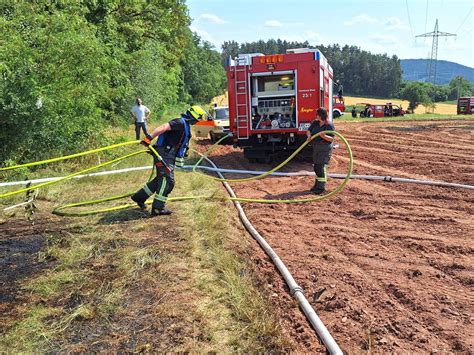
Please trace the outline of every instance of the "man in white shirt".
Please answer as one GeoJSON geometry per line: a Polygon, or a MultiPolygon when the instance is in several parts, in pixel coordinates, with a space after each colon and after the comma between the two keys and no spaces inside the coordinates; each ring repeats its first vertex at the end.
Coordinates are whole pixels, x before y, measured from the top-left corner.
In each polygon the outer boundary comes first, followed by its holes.
{"type": "Polygon", "coordinates": [[[136,140],[140,140],[140,130],[142,129],[146,137],[148,137],[147,127],[146,123],[151,113],[151,111],[146,106],[142,104],[142,101],[140,97],[136,97],[136,105],[132,107],[130,114],[134,119],[135,124],[136,140]]]}

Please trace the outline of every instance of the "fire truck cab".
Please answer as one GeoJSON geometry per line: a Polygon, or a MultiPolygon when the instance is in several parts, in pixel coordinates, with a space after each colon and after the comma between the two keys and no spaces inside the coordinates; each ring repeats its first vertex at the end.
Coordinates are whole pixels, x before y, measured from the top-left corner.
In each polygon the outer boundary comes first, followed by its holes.
{"type": "Polygon", "coordinates": [[[235,145],[243,148],[245,156],[250,160],[269,161],[274,153],[285,151],[295,151],[306,139],[306,131],[316,116],[316,109],[320,107],[326,108],[331,120],[333,112],[333,70],[322,53],[316,49],[301,48],[288,50],[286,54],[264,55],[260,53],[246,54],[240,54],[235,59],[229,58],[226,66],[228,83],[230,128],[235,145]]]}
{"type": "Polygon", "coordinates": [[[460,97],[457,102],[457,113],[458,115],[463,114],[474,114],[474,97],[460,97]]]}
{"type": "Polygon", "coordinates": [[[338,96],[333,96],[333,118],[337,118],[345,114],[345,112],[346,108],[344,99],[340,100],[338,96]]]}

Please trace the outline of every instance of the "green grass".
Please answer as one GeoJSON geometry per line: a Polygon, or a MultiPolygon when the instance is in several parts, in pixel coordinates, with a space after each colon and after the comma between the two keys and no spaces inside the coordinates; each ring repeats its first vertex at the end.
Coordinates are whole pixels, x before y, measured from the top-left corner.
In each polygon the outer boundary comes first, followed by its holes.
{"type": "Polygon", "coordinates": [[[47,319],[54,317],[62,311],[59,309],[39,304],[31,307],[18,324],[6,334],[3,337],[0,341],[0,351],[5,353],[20,352],[36,352],[40,349],[43,349],[50,345],[55,333],[53,329],[45,326],[47,319]]]}
{"type": "Polygon", "coordinates": [[[434,104],[448,104],[457,105],[457,100],[449,100],[447,101],[437,102],[434,104]]]}
{"type": "MultiPolygon", "coordinates": [[[[249,262],[242,257],[251,246],[252,240],[239,225],[234,208],[230,202],[196,201],[181,205],[179,210],[181,225],[192,246],[193,257],[198,262],[195,275],[197,287],[206,293],[207,297],[200,299],[198,307],[211,320],[208,324],[210,335],[227,333],[226,345],[235,352],[262,352],[281,351],[290,348],[290,343],[283,335],[279,324],[268,303],[263,297],[255,284],[255,280],[249,262]]],[[[222,189],[216,190],[216,182],[201,175],[186,173],[179,180],[178,189],[183,195],[198,188],[201,193],[224,195],[222,189]]]]}
{"type": "MultiPolygon", "coordinates": [[[[48,266],[45,270],[31,278],[22,281],[21,287],[30,294],[22,309],[20,320],[12,323],[0,343],[0,351],[32,352],[57,351],[61,349],[69,333],[81,322],[94,322],[89,326],[94,329],[92,324],[107,324],[123,310],[124,298],[137,282],[156,283],[164,287],[164,305],[155,311],[155,316],[188,317],[199,326],[204,335],[200,340],[187,341],[175,350],[190,351],[250,352],[287,351],[292,345],[283,333],[275,315],[257,287],[256,277],[252,273],[252,267],[244,257],[253,241],[239,225],[234,208],[229,202],[199,201],[174,203],[170,207],[176,211],[178,217],[173,225],[168,225],[160,219],[133,221],[124,232],[121,224],[103,225],[97,222],[105,216],[58,219],[63,225],[62,231],[49,233],[46,246],[38,255],[39,260],[48,266]],[[180,230],[179,246],[185,250],[184,256],[162,251],[164,241],[148,242],[151,231],[157,223],[164,229],[180,230]],[[172,294],[180,291],[189,296],[190,301],[181,312],[174,303],[172,294]],[[177,279],[169,279],[169,270],[179,270],[177,279]],[[112,268],[111,274],[104,276],[99,271],[112,268]],[[73,306],[68,306],[71,300],[75,300],[73,306]]],[[[51,210],[53,205],[100,198],[135,190],[147,180],[149,171],[87,178],[59,183],[40,190],[37,202],[42,210],[51,210]]],[[[203,176],[186,172],[177,172],[177,187],[171,196],[224,194],[220,184],[203,176]]],[[[63,163],[52,169],[37,170],[38,175],[82,167],[63,163]]],[[[144,153],[129,161],[127,165],[150,165],[150,157],[144,153]]],[[[18,202],[24,197],[15,197],[7,202],[18,202]]],[[[123,201],[109,203],[120,205],[123,201]]],[[[14,223],[15,216],[8,221],[14,223]]]]}
{"type": "Polygon", "coordinates": [[[24,289],[31,291],[36,295],[43,297],[48,297],[54,295],[64,288],[68,287],[73,284],[83,279],[83,273],[79,270],[73,270],[68,268],[62,270],[58,269],[47,272],[41,275],[24,286],[24,289]]]}

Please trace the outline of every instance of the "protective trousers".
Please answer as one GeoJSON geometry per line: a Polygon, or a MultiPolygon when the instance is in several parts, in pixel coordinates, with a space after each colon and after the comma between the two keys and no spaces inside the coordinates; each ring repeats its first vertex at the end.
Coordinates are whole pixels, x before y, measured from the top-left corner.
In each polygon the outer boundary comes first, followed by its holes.
{"type": "MultiPolygon", "coordinates": [[[[155,194],[152,206],[152,210],[162,210],[166,204],[168,195],[171,193],[175,185],[174,174],[174,166],[175,160],[174,156],[169,156],[163,155],[164,163],[155,159],[155,166],[157,174],[152,180],[145,184],[143,188],[136,192],[132,197],[136,201],[144,203],[151,195],[155,194]]],[[[161,154],[160,150],[157,151],[161,154]]]]}
{"type": "Polygon", "coordinates": [[[325,187],[327,180],[327,166],[331,158],[332,150],[332,144],[319,143],[313,143],[313,162],[314,170],[316,177],[315,184],[312,189],[317,192],[321,192],[325,191],[325,187]]]}

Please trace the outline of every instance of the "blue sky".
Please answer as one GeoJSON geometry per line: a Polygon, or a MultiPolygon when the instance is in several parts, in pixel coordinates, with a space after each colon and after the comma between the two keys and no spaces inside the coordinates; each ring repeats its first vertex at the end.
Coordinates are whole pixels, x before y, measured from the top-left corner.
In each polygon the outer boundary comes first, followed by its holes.
{"type": "Polygon", "coordinates": [[[340,1],[318,0],[285,0],[239,0],[235,1],[223,0],[187,0],[192,21],[191,29],[220,49],[220,45],[227,40],[246,42],[276,38],[301,41],[308,40],[312,45],[334,43],[355,45],[374,53],[395,54],[402,59],[427,58],[431,50],[432,38],[419,38],[415,39],[415,35],[433,31],[437,17],[440,31],[458,34],[456,38],[450,37],[439,37],[438,59],[453,61],[474,68],[474,0],[394,0],[386,1],[366,0],[340,1]]]}

